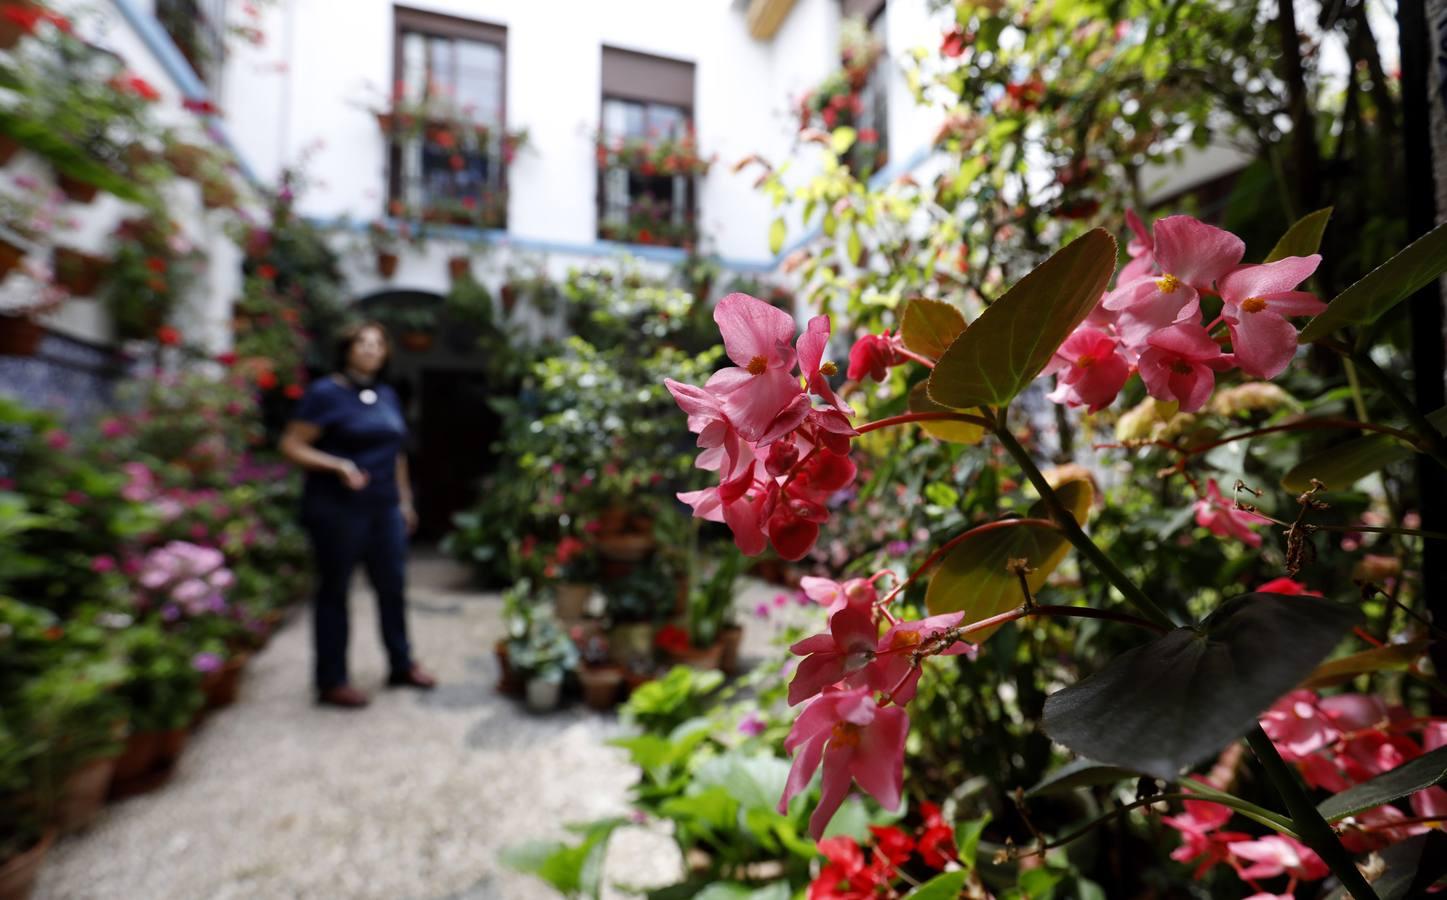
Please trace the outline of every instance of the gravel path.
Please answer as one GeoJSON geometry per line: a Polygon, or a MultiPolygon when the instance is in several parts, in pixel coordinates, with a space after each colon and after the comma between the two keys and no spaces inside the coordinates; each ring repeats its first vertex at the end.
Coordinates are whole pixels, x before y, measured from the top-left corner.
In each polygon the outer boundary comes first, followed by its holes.
{"type": "MultiPolygon", "coordinates": [[[[439,674],[444,685],[431,695],[377,689],[371,707],[359,713],[319,709],[311,703],[309,622],[298,614],[248,667],[237,704],[210,716],[197,730],[171,781],[155,792],[111,805],[89,831],[60,841],[45,864],[36,899],[178,900],[238,898],[458,898],[544,898],[556,896],[539,881],[504,869],[496,858],[502,848],[522,841],[565,836],[562,823],[626,813],[626,790],[636,777],[623,752],[604,743],[621,732],[615,717],[593,713],[578,705],[548,716],[535,716],[492,690],[497,675],[491,647],[501,631],[499,597],[466,590],[462,571],[440,559],[420,559],[412,563],[411,624],[419,657],[439,674]]],[[[680,866],[674,846],[662,835],[634,828],[617,836],[609,852],[608,872],[634,883],[665,883],[680,866]]],[[[370,692],[385,676],[371,592],[359,584],[353,595],[352,678],[370,692]]]]}

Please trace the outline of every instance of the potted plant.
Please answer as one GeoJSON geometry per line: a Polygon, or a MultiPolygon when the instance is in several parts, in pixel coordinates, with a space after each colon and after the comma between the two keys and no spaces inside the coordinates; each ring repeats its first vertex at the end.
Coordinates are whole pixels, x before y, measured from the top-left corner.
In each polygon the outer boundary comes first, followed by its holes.
{"type": "Polygon", "coordinates": [[[671,609],[673,597],[672,579],[657,564],[638,568],[627,576],[604,583],[603,590],[607,599],[607,617],[611,624],[609,643],[614,661],[630,669],[645,670],[651,666],[654,644],[653,636],[655,624],[671,609]]]}
{"type": "Polygon", "coordinates": [[[437,312],[433,307],[422,305],[393,306],[379,312],[378,317],[397,337],[399,345],[405,349],[414,352],[426,352],[431,348],[434,341],[437,324],[437,312]]]}
{"type": "Polygon", "coordinates": [[[460,326],[460,331],[471,340],[478,334],[492,327],[495,317],[492,296],[484,286],[469,273],[454,280],[443,302],[443,309],[450,323],[460,326]]]}
{"type": "Polygon", "coordinates": [[[558,581],[554,588],[554,609],[557,616],[562,622],[573,622],[583,617],[594,589],[593,582],[597,576],[597,559],[589,545],[573,536],[564,536],[558,543],[550,563],[555,569],[558,581]]]}
{"type": "Polygon", "coordinates": [[[123,339],[152,340],[197,278],[199,254],[190,244],[176,223],[163,215],[156,214],[149,217],[123,220],[113,232],[111,248],[112,259],[105,271],[105,291],[103,299],[115,325],[117,336],[123,339]]]}
{"type": "Polygon", "coordinates": [[[534,615],[527,633],[509,644],[509,657],[511,662],[522,674],[525,680],[528,706],[535,711],[544,712],[557,708],[560,700],[563,681],[566,675],[577,668],[578,652],[573,642],[552,617],[545,615],[534,615]]]}
{"type": "Polygon", "coordinates": [[[403,239],[395,232],[381,221],[374,221],[367,226],[366,233],[368,244],[375,258],[377,274],[384,279],[390,280],[396,273],[400,260],[398,253],[403,239]]]}
{"type": "Polygon", "coordinates": [[[128,795],[152,789],[166,778],[185,745],[189,726],[204,702],[200,673],[192,667],[190,649],[163,630],[158,620],[147,618],[133,624],[120,633],[118,642],[127,662],[129,675],[120,692],[129,709],[129,731],[124,751],[117,761],[112,790],[112,795],[128,795]]]}
{"type": "Polygon", "coordinates": [[[743,631],[732,615],[736,582],[746,563],[746,558],[732,542],[722,545],[719,556],[708,575],[699,580],[688,594],[687,606],[689,643],[696,648],[710,648],[717,646],[719,650],[718,666],[726,673],[736,672],[738,664],[738,651],[743,631]]]}
{"type": "Polygon", "coordinates": [[[201,172],[212,155],[211,151],[201,146],[183,141],[170,132],[166,134],[162,154],[162,158],[175,174],[184,178],[194,178],[201,172]]]}
{"type": "Polygon", "coordinates": [[[591,708],[602,711],[610,709],[616,704],[624,678],[624,668],[613,661],[606,636],[595,630],[585,635],[579,645],[580,663],[578,674],[585,703],[591,708]]]}
{"type": "Polygon", "coordinates": [[[83,252],[70,247],[56,246],[51,253],[55,282],[73,296],[94,296],[106,274],[109,262],[101,257],[83,252]]]}

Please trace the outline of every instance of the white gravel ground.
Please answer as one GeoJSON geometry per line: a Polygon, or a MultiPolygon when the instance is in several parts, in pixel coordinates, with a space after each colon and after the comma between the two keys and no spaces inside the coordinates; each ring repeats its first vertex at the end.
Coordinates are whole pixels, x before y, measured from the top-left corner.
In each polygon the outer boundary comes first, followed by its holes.
{"type": "MultiPolygon", "coordinates": [[[[556,896],[540,882],[501,867],[499,850],[525,840],[565,836],[562,823],[625,813],[627,788],[636,777],[623,752],[603,743],[621,731],[614,717],[593,713],[578,705],[548,716],[535,716],[493,691],[496,671],[491,648],[500,632],[498,596],[468,591],[461,571],[442,560],[414,561],[410,619],[417,655],[439,675],[444,685],[434,694],[379,689],[385,674],[370,590],[359,584],[353,595],[352,676],[354,684],[376,694],[372,706],[360,713],[317,709],[309,692],[310,628],[303,608],[248,668],[237,704],[210,717],[197,730],[171,781],[155,792],[109,806],[91,830],[61,841],[46,860],[36,900],[178,900],[240,898],[418,898],[503,898],[521,900],[556,896]]],[[[614,838],[607,871],[634,884],[668,882],[680,868],[677,852],[665,836],[633,828],[614,838]]]]}

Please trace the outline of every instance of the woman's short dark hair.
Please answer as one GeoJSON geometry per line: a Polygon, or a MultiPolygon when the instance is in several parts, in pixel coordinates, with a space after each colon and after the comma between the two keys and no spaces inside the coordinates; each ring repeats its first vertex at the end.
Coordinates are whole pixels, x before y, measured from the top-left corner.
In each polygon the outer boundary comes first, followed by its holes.
{"type": "Polygon", "coordinates": [[[384,376],[391,361],[392,343],[388,330],[377,320],[363,320],[346,325],[338,331],[334,347],[333,372],[343,372],[347,368],[350,352],[353,345],[365,330],[376,330],[381,336],[386,354],[383,363],[378,372],[378,377],[384,376]]]}

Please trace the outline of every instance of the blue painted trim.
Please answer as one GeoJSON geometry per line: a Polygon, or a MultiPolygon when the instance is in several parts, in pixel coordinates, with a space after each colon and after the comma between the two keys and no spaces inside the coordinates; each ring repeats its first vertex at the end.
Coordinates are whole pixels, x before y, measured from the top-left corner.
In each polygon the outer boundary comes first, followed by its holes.
{"type": "MultiPolygon", "coordinates": [[[[530,252],[559,253],[587,256],[629,255],[643,259],[679,265],[687,258],[687,252],[679,248],[599,240],[589,243],[577,243],[522,237],[501,229],[485,229],[454,225],[439,225],[427,224],[428,232],[441,238],[465,241],[478,241],[530,252]]],[[[734,272],[768,273],[776,269],[779,260],[742,260],[715,258],[720,266],[734,272]]],[[[326,230],[363,232],[369,225],[346,219],[305,218],[313,226],[326,230]]],[[[381,220],[390,227],[400,225],[402,221],[388,218],[381,220]]]]}
{"type": "MultiPolygon", "coordinates": [[[[210,92],[193,70],[170,36],[151,12],[143,8],[138,0],[113,0],[119,11],[171,78],[186,99],[198,101],[210,101],[210,92]]],[[[207,120],[207,133],[230,152],[243,176],[254,186],[260,188],[261,184],[254,170],[238,151],[223,123],[218,117],[210,116],[207,120]]]]}
{"type": "MultiPolygon", "coordinates": [[[[903,174],[914,170],[933,154],[933,147],[919,147],[907,159],[889,164],[871,177],[868,183],[869,189],[876,190],[903,174]]],[[[783,248],[775,261],[775,265],[781,264],[787,256],[817,239],[822,233],[822,226],[815,226],[803,235],[783,248]]]]}

